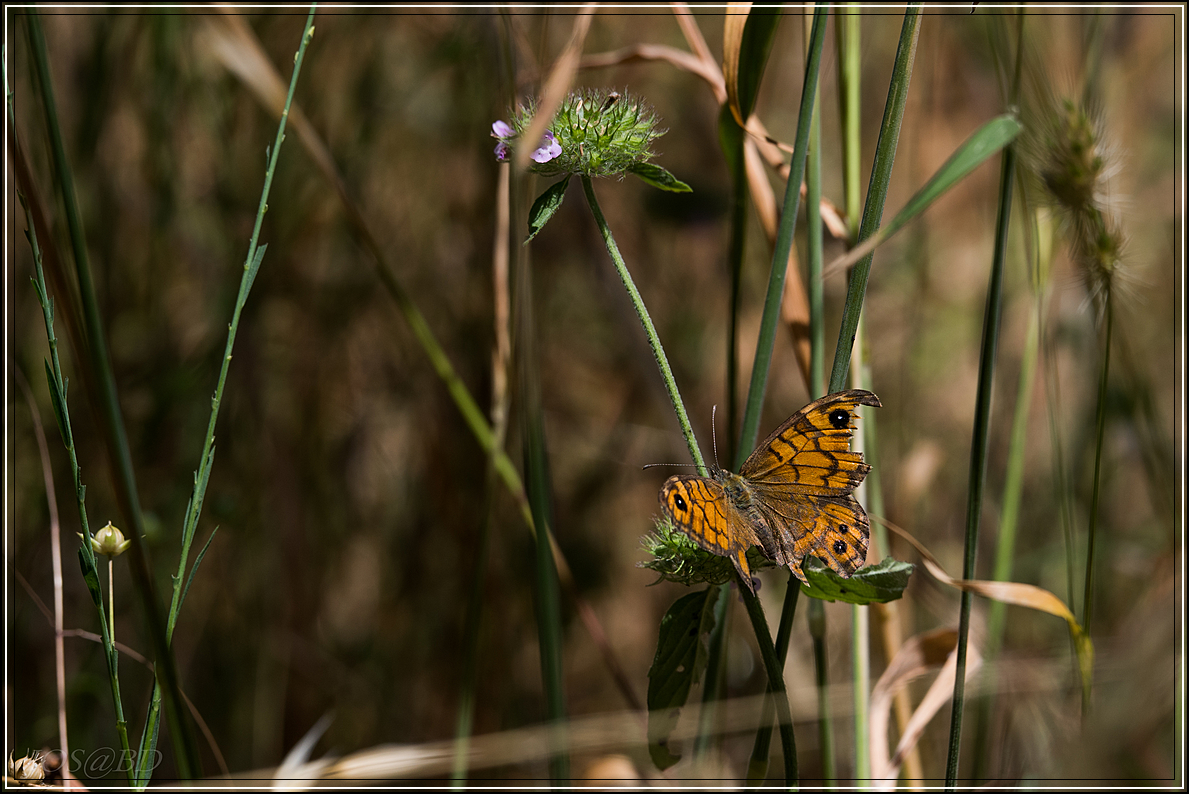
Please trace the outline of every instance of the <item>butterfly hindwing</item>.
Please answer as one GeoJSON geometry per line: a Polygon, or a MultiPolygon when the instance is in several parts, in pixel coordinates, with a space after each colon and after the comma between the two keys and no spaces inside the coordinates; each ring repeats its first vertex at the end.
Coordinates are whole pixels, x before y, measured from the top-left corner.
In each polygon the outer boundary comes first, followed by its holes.
{"type": "Polygon", "coordinates": [[[862,390],[850,390],[829,395],[810,404],[792,416],[761,443],[743,465],[741,473],[764,497],[773,498],[778,494],[800,493],[827,496],[842,496],[852,491],[862,480],[871,468],[862,461],[861,453],[849,451],[849,443],[855,429],[856,405],[880,406],[880,402],[873,393],[862,390]]]}
{"type": "Polygon", "coordinates": [[[663,509],[676,526],[702,548],[714,554],[730,558],[746,584],[751,585],[750,570],[745,553],[757,540],[747,521],[732,504],[722,484],[716,480],[692,475],[670,477],[662,487],[659,497],[663,509]]]}
{"type": "Polygon", "coordinates": [[[778,564],[787,565],[800,581],[805,581],[802,566],[805,556],[814,555],[844,578],[851,577],[865,562],[869,544],[870,531],[868,517],[852,494],[841,496],[796,496],[786,499],[767,502],[762,509],[766,522],[770,525],[779,551],[773,558],[778,564]]]}

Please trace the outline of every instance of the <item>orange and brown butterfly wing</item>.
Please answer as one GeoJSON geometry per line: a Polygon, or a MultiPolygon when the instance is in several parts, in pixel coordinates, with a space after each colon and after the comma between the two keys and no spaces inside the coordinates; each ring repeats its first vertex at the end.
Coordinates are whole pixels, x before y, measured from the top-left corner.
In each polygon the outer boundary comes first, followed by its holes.
{"type": "Polygon", "coordinates": [[[848,450],[855,428],[856,405],[880,406],[880,401],[873,393],[862,390],[850,390],[829,395],[811,403],[790,417],[760,444],[744,464],[740,473],[747,481],[764,489],[782,492],[840,496],[851,492],[862,480],[871,467],[862,462],[862,454],[848,450]]]}
{"type": "Polygon", "coordinates": [[[869,540],[869,523],[866,515],[851,493],[871,469],[859,453],[849,451],[857,405],[880,406],[877,396],[864,390],[852,390],[825,396],[794,414],[768,437],[745,462],[741,473],[753,490],[753,500],[765,518],[771,537],[777,563],[788,566],[802,581],[801,565],[806,554],[817,556],[846,578],[864,564],[869,540]]]}
{"type": "Polygon", "coordinates": [[[751,575],[745,552],[757,541],[746,520],[730,501],[722,484],[712,479],[689,475],[671,477],[663,485],[659,495],[660,502],[665,512],[678,528],[702,548],[714,554],[730,558],[744,582],[751,588],[751,575]]]}
{"type": "Polygon", "coordinates": [[[868,517],[852,494],[841,496],[797,495],[763,504],[760,509],[775,541],[778,553],[773,557],[779,564],[786,565],[802,581],[807,581],[801,569],[804,559],[808,554],[817,557],[844,578],[850,578],[865,562],[869,544],[870,531],[868,517]]]}

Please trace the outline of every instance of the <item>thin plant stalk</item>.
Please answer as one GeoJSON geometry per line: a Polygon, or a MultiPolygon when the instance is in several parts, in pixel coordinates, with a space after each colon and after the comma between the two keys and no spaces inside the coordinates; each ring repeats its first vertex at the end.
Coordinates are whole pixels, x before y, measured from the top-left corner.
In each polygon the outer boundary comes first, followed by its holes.
{"type": "MultiPolygon", "coordinates": [[[[456,788],[465,784],[467,775],[469,742],[473,729],[473,719],[477,687],[479,638],[482,622],[482,608],[497,473],[494,453],[488,456],[485,492],[486,502],[475,555],[475,567],[467,606],[464,633],[463,673],[455,735],[456,739],[452,782],[456,788]]],[[[493,286],[496,346],[493,355],[491,422],[496,445],[493,451],[503,449],[507,426],[508,402],[508,369],[510,358],[510,319],[508,271],[510,236],[510,164],[502,164],[499,168],[496,196],[496,230],[493,246],[493,286]]]]}
{"type": "MultiPolygon", "coordinates": [[[[821,278],[822,258],[822,226],[820,210],[821,187],[820,118],[818,113],[817,80],[811,86],[806,82],[806,89],[814,95],[810,105],[805,167],[806,201],[807,257],[809,277],[810,325],[810,380],[814,398],[819,396],[816,390],[821,388],[824,335],[820,321],[823,287],[821,278]]],[[[748,783],[761,784],[766,775],[773,714],[770,702],[766,699],[749,766],[748,783]]],[[[800,591],[800,581],[789,572],[776,642],[776,652],[783,668],[791,635],[791,624],[800,591]]],[[[808,74],[815,52],[819,62],[824,34],[823,17],[815,50],[814,28],[820,18],[803,17],[808,74]]]]}
{"type": "MultiPolygon", "coordinates": [[[[748,767],[747,781],[749,785],[761,785],[766,778],[769,762],[772,721],[775,715],[775,698],[769,697],[764,700],[761,712],[760,728],[757,733],[748,767]]],[[[790,575],[785,593],[775,645],[775,649],[782,676],[786,661],[793,621],[800,593],[800,581],[790,575]]]]}
{"type": "Polygon", "coordinates": [[[835,29],[839,63],[838,85],[842,151],[844,208],[851,240],[857,235],[862,198],[860,190],[861,152],[861,95],[860,91],[861,69],[860,40],[861,36],[860,17],[857,3],[839,4],[835,17],[835,29]]]}
{"type": "Polygon", "coordinates": [[[85,580],[98,613],[105,658],[116,719],[116,730],[124,761],[121,768],[129,782],[133,782],[132,758],[122,703],[118,673],[118,653],[109,632],[109,625],[103,606],[96,562],[85,504],[85,487],[82,483],[67,403],[67,382],[62,373],[54,327],[54,312],[53,301],[46,289],[40,248],[31,214],[26,205],[27,234],[32,250],[35,269],[34,285],[42,308],[51,360],[46,364],[46,373],[60,433],[67,450],[71,466],[74,489],[83,537],[79,552],[85,580]]]}
{"type": "Polygon", "coordinates": [[[585,195],[606,248],[644,329],[686,442],[698,473],[703,476],[707,475],[707,470],[665,352],[647,309],[621,254],[596,198],[590,177],[582,175],[581,181],[585,195]]]}
{"type": "MultiPolygon", "coordinates": [[[[296,55],[285,104],[269,154],[269,159],[254,224],[242,270],[240,285],[228,330],[228,335],[216,388],[211,403],[211,411],[194,481],[193,491],[185,512],[177,573],[173,579],[173,591],[166,629],[166,642],[170,643],[186,591],[201,560],[201,553],[187,579],[186,573],[189,554],[199,521],[211,469],[213,465],[215,429],[230,365],[240,318],[267,247],[258,245],[259,237],[293,99],[307,46],[312,38],[316,4],[311,6],[296,55]]],[[[160,702],[160,684],[155,687],[141,742],[141,763],[137,778],[140,785],[146,785],[151,771],[147,759],[154,755],[158,730],[157,722],[160,702]]]]}
{"type": "MultiPolygon", "coordinates": [[[[1097,398],[1095,433],[1095,456],[1093,486],[1089,519],[1088,543],[1084,581],[1083,604],[1083,627],[1089,635],[1093,613],[1094,562],[1098,529],[1102,455],[1105,426],[1106,405],[1113,325],[1113,309],[1112,290],[1108,287],[1105,293],[1103,354],[1097,398]]],[[[1083,715],[1089,704],[1083,702],[1083,715]]]]}
{"type": "MultiPolygon", "coordinates": [[[[870,641],[870,609],[865,605],[856,604],[851,606],[852,617],[852,667],[853,685],[852,689],[854,714],[853,722],[855,759],[854,778],[860,784],[871,780],[870,721],[871,668],[870,641]]],[[[852,384],[856,387],[863,387],[863,373],[865,318],[861,316],[856,329],[854,352],[851,359],[852,384]]],[[[871,473],[855,490],[855,498],[871,512],[871,506],[869,497],[871,473]]],[[[862,432],[857,434],[852,444],[853,451],[862,453],[866,451],[866,422],[862,432]]]]}
{"type": "Polygon", "coordinates": [[[814,112],[827,12],[826,6],[818,3],[815,7],[813,26],[808,49],[806,71],[802,90],[794,148],[765,300],[748,393],[733,469],[737,472],[756,444],[782,298],[790,253],[792,246],[809,141],[809,133],[814,112]]]}
{"type": "MultiPolygon", "coordinates": [[[[907,7],[903,22],[861,222],[855,239],[856,245],[874,234],[880,225],[911,80],[920,26],[920,3],[907,7]]],[[[858,261],[850,273],[847,294],[827,393],[838,392],[845,388],[861,314],[872,257],[870,253],[858,261]]],[[[855,606],[852,618],[852,656],[856,706],[856,778],[869,777],[869,754],[865,751],[868,731],[864,730],[869,673],[868,635],[865,610],[855,606]]],[[[844,115],[844,141],[850,140],[851,153],[847,161],[857,158],[857,143],[851,139],[858,124],[856,110],[844,115]]],[[[857,194],[848,189],[847,205],[853,219],[853,206],[857,204],[857,194]]],[[[844,65],[856,56],[849,36],[847,50],[843,57],[844,65]]],[[[857,91],[857,68],[846,86],[847,91],[857,91]]],[[[852,104],[844,99],[844,109],[852,104]]]]}
{"type": "MultiPolygon", "coordinates": [[[[823,227],[820,209],[821,197],[821,123],[817,99],[810,134],[806,177],[807,289],[810,313],[809,329],[810,339],[810,395],[813,400],[824,395],[825,386],[824,367],[825,354],[823,256],[823,227]]],[[[815,683],[818,699],[819,752],[825,788],[832,788],[836,778],[832,718],[828,695],[828,656],[826,644],[826,618],[823,601],[813,598],[808,601],[808,622],[814,654],[815,683]]],[[[799,589],[800,583],[791,575],[787,587],[799,589]]],[[[840,16],[836,16],[836,31],[840,31],[840,16]]],[[[806,34],[811,30],[806,18],[806,34]]]]}
{"type": "Polygon", "coordinates": [[[142,538],[145,532],[127,435],[120,409],[110,357],[108,353],[88,259],[86,242],[70,167],[58,118],[44,35],[37,10],[30,10],[28,21],[31,46],[50,138],[50,148],[61,193],[73,251],[86,332],[86,350],[76,351],[80,357],[89,357],[91,370],[97,377],[97,395],[116,487],[116,495],[130,527],[132,579],[144,612],[153,647],[157,674],[165,681],[166,711],[174,741],[178,774],[185,780],[201,775],[201,764],[191,728],[183,713],[175,661],[171,653],[142,538]]]}
{"type": "MultiPolygon", "coordinates": [[[[1025,458],[1028,436],[1028,424],[1039,349],[1039,299],[1036,310],[1031,315],[1022,354],[1020,372],[1008,454],[1001,514],[996,544],[996,553],[992,577],[993,581],[1011,581],[1015,544],[1024,478],[1025,458]]],[[[994,687],[990,687],[991,694],[979,699],[976,726],[974,773],[976,781],[985,779],[988,773],[989,755],[990,721],[994,703],[994,687]]],[[[988,609],[986,638],[983,652],[984,662],[994,662],[1002,646],[1007,606],[1003,601],[991,600],[988,609]]]]}
{"type": "Polygon", "coordinates": [[[14,375],[29,408],[37,441],[48,506],[54,600],[55,660],[55,674],[58,709],[59,750],[61,757],[61,772],[64,785],[68,791],[71,787],[70,759],[67,726],[64,639],[63,577],[62,570],[59,516],[56,501],[56,495],[47,442],[37,406],[28,383],[21,369],[14,367],[14,375]]]}
{"type": "MultiPolygon", "coordinates": [[[[866,201],[856,243],[860,243],[875,232],[879,227],[889,184],[910,84],[920,26],[920,3],[909,4],[904,18],[867,193],[866,201]]],[[[868,255],[855,264],[851,272],[829,384],[829,393],[840,391],[845,387],[852,349],[866,289],[872,257],[868,255]]]]}
{"type": "Polygon", "coordinates": [[[696,759],[705,758],[709,751],[718,732],[714,727],[718,714],[717,701],[722,699],[725,686],[727,635],[729,637],[730,605],[733,600],[730,596],[730,582],[717,586],[721,589],[714,606],[715,628],[710,634],[706,668],[703,678],[703,687],[702,708],[699,715],[699,725],[693,751],[696,759]]]}
{"type": "MultiPolygon", "coordinates": [[[[985,310],[972,442],[963,566],[963,579],[974,579],[983,489],[985,484],[995,361],[1002,310],[1002,279],[1011,209],[1015,166],[1015,147],[1010,145],[1003,150],[998,213],[992,266],[985,310]]],[[[972,593],[964,589],[961,596],[953,699],[946,772],[946,790],[953,790],[957,782],[965,698],[965,685],[972,593]]]]}
{"type": "MultiPolygon", "coordinates": [[[[768,680],[770,699],[775,705],[780,732],[785,772],[785,786],[797,786],[799,779],[799,770],[791,712],[784,682],[783,665],[777,654],[761,604],[758,598],[735,572],[738,589],[743,598],[757,641],[768,680]]],[[[792,601],[795,607],[796,596],[790,596],[792,601]]]]}
{"type": "Polygon", "coordinates": [[[517,302],[519,311],[518,323],[519,372],[525,470],[528,497],[535,527],[535,603],[542,681],[546,702],[547,720],[551,725],[549,767],[552,786],[567,787],[570,781],[569,757],[565,732],[565,701],[563,685],[561,611],[557,574],[550,539],[552,533],[550,481],[540,394],[540,374],[537,368],[532,282],[527,247],[519,249],[517,302]]]}

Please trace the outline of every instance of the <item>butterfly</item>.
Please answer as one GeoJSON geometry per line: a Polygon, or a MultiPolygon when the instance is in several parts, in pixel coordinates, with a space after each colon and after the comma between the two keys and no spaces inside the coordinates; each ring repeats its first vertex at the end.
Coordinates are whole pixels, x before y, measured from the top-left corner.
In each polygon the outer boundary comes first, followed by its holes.
{"type": "Polygon", "coordinates": [[[815,555],[840,575],[848,578],[864,564],[869,544],[869,519],[852,493],[870,470],[859,452],[849,451],[858,405],[882,406],[877,396],[869,391],[855,389],[827,395],[802,408],[772,432],[743,463],[739,475],[713,466],[708,477],[685,475],[669,477],[658,495],[663,509],[674,525],[706,551],[730,558],[743,581],[753,588],[746,552],[758,544],[769,559],[788,567],[799,580],[807,581],[801,569],[805,556],[815,555]]]}

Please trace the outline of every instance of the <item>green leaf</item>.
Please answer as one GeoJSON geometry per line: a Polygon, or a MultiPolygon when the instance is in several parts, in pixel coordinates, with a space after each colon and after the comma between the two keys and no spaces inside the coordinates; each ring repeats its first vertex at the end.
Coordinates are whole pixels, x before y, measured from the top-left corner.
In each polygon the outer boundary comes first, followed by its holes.
{"type": "Polygon", "coordinates": [[[51,401],[60,435],[64,442],[68,437],[66,430],[66,419],[63,396],[59,391],[57,382],[51,369],[49,361],[44,361],[46,375],[51,397],[51,401]]]}
{"type": "Polygon", "coordinates": [[[934,201],[994,154],[1013,141],[1023,128],[1020,123],[1013,115],[1003,115],[986,123],[968,138],[933,175],[880,233],[884,237],[892,235],[929,206],[934,201]]]}
{"type": "Polygon", "coordinates": [[[760,85],[774,40],[775,34],[782,16],[782,9],[754,7],[748,15],[740,48],[738,71],[738,99],[742,116],[746,120],[754,108],[760,85]]]}
{"type": "Polygon", "coordinates": [[[530,232],[525,242],[532,240],[544,227],[561,206],[564,198],[570,175],[566,175],[563,179],[550,187],[535,200],[530,210],[529,217],[529,224],[530,232]]]}
{"type": "Polygon", "coordinates": [[[849,579],[843,578],[815,557],[805,557],[802,569],[810,583],[802,585],[802,594],[818,599],[856,604],[884,603],[901,598],[915,565],[888,557],[876,565],[862,568],[849,579]]]}
{"type": "Polygon", "coordinates": [[[648,734],[650,755],[658,768],[663,770],[676,763],[681,757],[669,751],[668,738],[675,727],[692,685],[699,680],[707,664],[708,650],[705,639],[714,626],[714,607],[719,591],[716,585],[683,597],[673,604],[661,620],[656,654],[649,672],[649,685],[647,699],[649,714],[648,734]]]}
{"type": "Polygon", "coordinates": [[[664,168],[651,163],[639,163],[628,168],[629,173],[633,174],[648,184],[666,191],[678,193],[692,192],[692,188],[685,183],[679,180],[664,168]]]}
{"type": "MultiPolygon", "coordinates": [[[[80,548],[78,551],[79,558],[84,580],[94,602],[100,610],[101,617],[103,616],[102,593],[98,574],[97,570],[94,566],[93,560],[89,558],[84,549],[80,548]]],[[[83,543],[89,542],[84,538],[83,543]]]]}
{"type": "Polygon", "coordinates": [[[258,247],[248,266],[248,275],[241,296],[241,300],[246,300],[247,295],[251,288],[257,275],[268,245],[264,244],[258,247]]]}

